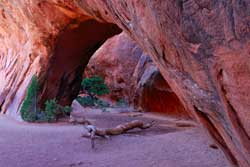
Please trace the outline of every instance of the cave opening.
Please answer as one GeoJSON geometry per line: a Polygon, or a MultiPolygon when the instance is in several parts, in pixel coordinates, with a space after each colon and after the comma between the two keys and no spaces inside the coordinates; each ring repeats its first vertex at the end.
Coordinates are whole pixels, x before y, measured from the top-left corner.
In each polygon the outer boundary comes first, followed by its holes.
{"type": "Polygon", "coordinates": [[[44,75],[41,84],[41,89],[39,97],[39,106],[43,108],[46,101],[54,98],[62,105],[70,105],[76,99],[80,92],[81,86],[81,81],[87,76],[100,75],[107,83],[111,91],[108,96],[101,97],[113,104],[121,102],[131,107],[137,111],[143,111],[163,113],[172,116],[183,117],[188,118],[189,116],[178,98],[161,75],[159,71],[153,63],[149,55],[144,54],[141,48],[116,25],[109,23],[103,23],[91,19],[80,22],[74,20],[64,28],[58,36],[56,40],[53,53],[48,66],[48,70],[44,75]]]}
{"type": "MultiPolygon", "coordinates": [[[[148,54],[144,53],[137,43],[133,40],[124,32],[121,33],[109,38],[101,47],[99,47],[91,57],[88,63],[85,67],[84,74],[81,79],[97,76],[102,78],[109,89],[109,94],[98,97],[103,103],[111,107],[106,110],[113,110],[112,107],[116,108],[115,110],[122,110],[153,113],[157,113],[174,117],[190,119],[190,117],[188,113],[177,96],[172,90],[148,54]]],[[[85,94],[79,94],[80,98],[82,96],[86,98],[86,91],[85,94]]],[[[87,103],[89,99],[85,99],[87,103]]]]}
{"type": "Polygon", "coordinates": [[[121,29],[116,26],[116,25],[108,23],[101,23],[95,20],[91,19],[90,20],[86,20],[80,23],[74,23],[70,24],[61,32],[56,40],[56,42],[51,60],[50,60],[48,70],[44,77],[45,79],[41,84],[42,89],[40,95],[39,105],[42,107],[46,100],[56,98],[60,104],[65,105],[71,104],[72,100],[75,99],[80,89],[81,77],[85,67],[87,65],[90,58],[97,49],[110,37],[121,32],[121,29]]]}

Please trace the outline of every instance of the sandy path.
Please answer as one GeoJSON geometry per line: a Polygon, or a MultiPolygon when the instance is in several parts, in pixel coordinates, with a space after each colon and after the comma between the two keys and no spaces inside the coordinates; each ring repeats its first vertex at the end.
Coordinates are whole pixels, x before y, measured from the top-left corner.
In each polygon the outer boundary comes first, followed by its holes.
{"type": "MultiPolygon", "coordinates": [[[[157,121],[158,126],[144,131],[140,133],[133,133],[112,137],[111,140],[100,140],[96,141],[96,150],[90,149],[90,140],[79,137],[85,130],[80,126],[74,126],[66,124],[46,124],[40,125],[19,123],[2,116],[0,119],[0,167],[228,167],[228,166],[220,150],[209,148],[211,142],[207,139],[205,134],[198,127],[178,128],[175,125],[176,121],[165,119],[157,120],[158,116],[153,118],[157,121]]],[[[91,114],[86,115],[99,126],[108,127],[134,119],[142,119],[146,121],[152,120],[152,116],[134,118],[123,114],[91,114]]]]}

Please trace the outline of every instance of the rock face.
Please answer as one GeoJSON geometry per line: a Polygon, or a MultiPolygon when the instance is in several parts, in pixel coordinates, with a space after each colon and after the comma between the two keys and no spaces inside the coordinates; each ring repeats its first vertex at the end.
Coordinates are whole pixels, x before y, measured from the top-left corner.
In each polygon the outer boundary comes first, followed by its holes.
{"type": "Polygon", "coordinates": [[[1,8],[0,31],[0,42],[1,46],[0,51],[0,74],[1,78],[0,89],[0,99],[1,113],[6,113],[15,116],[19,116],[18,111],[24,98],[26,88],[32,76],[35,74],[39,76],[40,86],[40,105],[42,106],[47,99],[57,98],[61,104],[70,104],[73,99],[77,96],[79,90],[82,73],[89,60],[90,57],[103,42],[108,38],[116,34],[121,32],[119,28],[113,24],[98,22],[85,15],[76,14],[70,11],[50,2],[40,1],[0,1],[1,8]]]}
{"type": "MultiPolygon", "coordinates": [[[[142,1],[132,0],[121,1],[113,0],[50,0],[46,1],[40,0],[21,1],[11,0],[2,0],[0,4],[1,17],[0,22],[0,59],[1,63],[0,72],[1,79],[0,94],[2,112],[16,112],[23,98],[24,91],[32,75],[37,72],[41,83],[47,83],[54,82],[45,77],[49,70],[49,65],[48,61],[52,61],[55,45],[61,31],[68,25],[73,22],[95,19],[100,21],[115,23],[139,44],[141,48],[149,54],[172,89],[187,109],[208,131],[234,166],[250,167],[250,114],[249,110],[250,98],[250,30],[249,26],[250,18],[250,0],[189,0],[185,1],[181,0],[146,0],[142,1]]],[[[46,85],[42,84],[41,95],[46,94],[46,85]]],[[[101,30],[103,25],[94,27],[101,30]]],[[[106,37],[116,33],[110,33],[106,37]]]]}
{"type": "Polygon", "coordinates": [[[130,97],[130,100],[135,108],[143,111],[163,113],[172,116],[178,117],[189,118],[189,115],[180,101],[176,95],[172,90],[161,74],[148,55],[143,54],[140,58],[136,67],[133,74],[132,81],[133,85],[132,89],[133,93],[130,97]]]}
{"type": "Polygon", "coordinates": [[[153,63],[149,56],[144,54],[140,47],[124,33],[111,38],[101,46],[91,58],[85,70],[85,77],[89,77],[94,75],[98,75],[103,77],[110,90],[110,94],[107,96],[112,100],[117,101],[122,99],[128,102],[139,110],[151,112],[158,112],[180,117],[188,117],[187,113],[177,97],[163,78],[156,66],[153,63]]]}
{"type": "Polygon", "coordinates": [[[101,46],[91,58],[85,70],[85,76],[89,77],[94,75],[98,75],[103,77],[110,90],[109,98],[116,101],[120,99],[124,99],[129,102],[129,97],[133,94],[132,89],[133,91],[133,79],[132,77],[136,66],[142,54],[142,51],[135,42],[132,41],[125,33],[121,33],[121,34],[111,38],[101,46]]]}

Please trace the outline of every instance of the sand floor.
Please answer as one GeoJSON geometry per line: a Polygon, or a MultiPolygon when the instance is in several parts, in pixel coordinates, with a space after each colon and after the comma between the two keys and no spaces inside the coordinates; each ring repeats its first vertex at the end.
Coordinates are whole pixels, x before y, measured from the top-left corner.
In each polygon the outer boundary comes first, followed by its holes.
{"type": "Polygon", "coordinates": [[[193,122],[174,119],[151,114],[143,114],[143,116],[134,117],[130,114],[112,113],[103,113],[87,112],[86,117],[99,127],[111,127],[121,123],[137,119],[147,121],[155,120],[157,125],[152,128],[142,131],[136,130],[126,134],[112,137],[109,139],[98,139],[95,143],[97,148],[91,149],[90,140],[81,137],[81,134],[86,132],[82,125],[72,125],[65,122],[54,124],[30,124],[17,122],[5,116],[0,116],[0,167],[228,167],[227,161],[221,151],[210,147],[212,143],[202,129],[196,126],[188,126],[193,124],[193,122]]]}

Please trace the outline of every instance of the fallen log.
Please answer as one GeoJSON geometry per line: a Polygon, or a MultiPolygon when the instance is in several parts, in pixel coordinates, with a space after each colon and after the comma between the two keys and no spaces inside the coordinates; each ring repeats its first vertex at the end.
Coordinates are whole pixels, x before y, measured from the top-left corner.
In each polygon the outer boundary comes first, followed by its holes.
{"type": "Polygon", "coordinates": [[[113,128],[102,129],[98,128],[97,127],[93,125],[88,125],[84,127],[87,129],[88,133],[87,135],[85,134],[82,135],[82,137],[86,137],[91,139],[91,144],[93,149],[94,147],[94,139],[97,137],[109,138],[109,136],[118,135],[125,133],[130,130],[137,128],[142,129],[147,129],[153,126],[155,122],[153,121],[150,123],[144,123],[143,121],[137,120],[135,120],[130,122],[122,124],[121,124],[113,128]]]}

